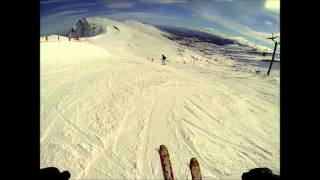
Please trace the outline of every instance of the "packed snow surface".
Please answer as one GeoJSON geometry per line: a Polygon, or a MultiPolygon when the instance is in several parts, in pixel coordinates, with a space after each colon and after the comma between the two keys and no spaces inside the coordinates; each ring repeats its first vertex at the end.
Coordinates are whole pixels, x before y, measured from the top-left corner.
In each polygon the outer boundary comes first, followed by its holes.
{"type": "Polygon", "coordinates": [[[106,20],[101,25],[105,26],[106,32],[97,36],[68,41],[67,37],[49,36],[47,41],[40,39],[41,49],[41,137],[41,168],[53,166],[71,172],[71,179],[163,179],[158,150],[162,143],[168,148],[174,173],[175,179],[191,179],[188,163],[195,156],[199,161],[203,179],[218,179],[224,177],[240,177],[243,172],[259,167],[268,167],[276,173],[280,174],[279,85],[279,70],[272,70],[270,76],[266,76],[267,68],[238,63],[223,54],[217,52],[205,56],[193,48],[181,45],[164,37],[161,31],[152,26],[132,21],[119,22],[106,20]],[[167,57],[166,65],[161,65],[161,54],[167,57]]]}

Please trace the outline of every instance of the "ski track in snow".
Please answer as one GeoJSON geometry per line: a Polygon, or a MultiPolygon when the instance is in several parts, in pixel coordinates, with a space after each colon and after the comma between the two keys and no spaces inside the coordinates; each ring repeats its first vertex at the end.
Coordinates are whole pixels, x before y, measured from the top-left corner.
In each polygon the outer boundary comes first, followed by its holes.
{"type": "MultiPolygon", "coordinates": [[[[236,71],[228,64],[212,63],[208,66],[202,65],[199,61],[195,64],[185,64],[174,60],[174,56],[164,67],[159,60],[151,61],[137,55],[110,56],[103,54],[104,50],[96,49],[97,53],[101,53],[100,57],[90,59],[72,58],[65,60],[61,57],[46,60],[42,55],[41,64],[41,167],[55,166],[62,170],[69,170],[73,179],[163,179],[158,149],[161,144],[166,145],[169,151],[175,179],[191,179],[188,165],[191,158],[197,157],[204,179],[217,179],[225,176],[236,175],[257,167],[268,167],[279,174],[279,83],[275,82],[274,78],[256,74],[236,71]]],[[[49,51],[49,43],[41,45],[42,54],[49,51]]],[[[95,51],[90,42],[78,42],[85,47],[89,45],[95,51]]]]}

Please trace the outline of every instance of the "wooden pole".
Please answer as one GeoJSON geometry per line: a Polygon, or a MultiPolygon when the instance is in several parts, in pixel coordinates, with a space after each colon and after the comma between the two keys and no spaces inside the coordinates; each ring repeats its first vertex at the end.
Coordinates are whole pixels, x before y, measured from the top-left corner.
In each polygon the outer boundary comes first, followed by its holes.
{"type": "Polygon", "coordinates": [[[269,76],[270,71],[273,63],[276,50],[278,43],[279,42],[275,42],[274,50],[271,62],[269,68],[267,75],[269,76]]]}

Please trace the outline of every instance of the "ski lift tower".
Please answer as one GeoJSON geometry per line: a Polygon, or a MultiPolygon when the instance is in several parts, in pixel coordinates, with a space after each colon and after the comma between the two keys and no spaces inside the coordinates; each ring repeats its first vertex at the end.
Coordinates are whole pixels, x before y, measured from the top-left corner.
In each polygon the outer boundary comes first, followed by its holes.
{"type": "Polygon", "coordinates": [[[280,45],[280,40],[279,36],[274,36],[272,32],[272,37],[266,38],[272,40],[274,43],[275,44],[273,53],[271,62],[269,68],[268,72],[267,73],[268,76],[269,74],[273,63],[276,50],[278,45],[280,45]]]}

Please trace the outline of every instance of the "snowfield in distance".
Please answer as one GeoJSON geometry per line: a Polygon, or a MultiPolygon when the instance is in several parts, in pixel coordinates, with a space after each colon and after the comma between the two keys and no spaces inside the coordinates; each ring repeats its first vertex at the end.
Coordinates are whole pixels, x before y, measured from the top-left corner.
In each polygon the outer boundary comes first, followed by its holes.
{"type": "Polygon", "coordinates": [[[40,142],[41,168],[53,166],[71,172],[71,179],[163,179],[158,149],[161,144],[165,144],[169,151],[175,179],[191,179],[189,164],[191,158],[196,157],[200,165],[203,179],[219,179],[225,177],[240,178],[242,173],[256,167],[269,167],[275,174],[280,174],[280,123],[279,70],[272,70],[270,76],[266,76],[267,68],[249,65],[235,61],[222,54],[216,53],[206,56],[190,47],[181,45],[163,36],[163,32],[152,26],[132,21],[119,22],[106,19],[94,19],[106,28],[106,32],[97,36],[68,41],[68,37],[60,36],[58,41],[56,35],[49,36],[46,42],[44,37],[40,37],[41,55],[41,115],[40,142]],[[161,54],[167,57],[166,65],[161,65],[161,54]]]}

